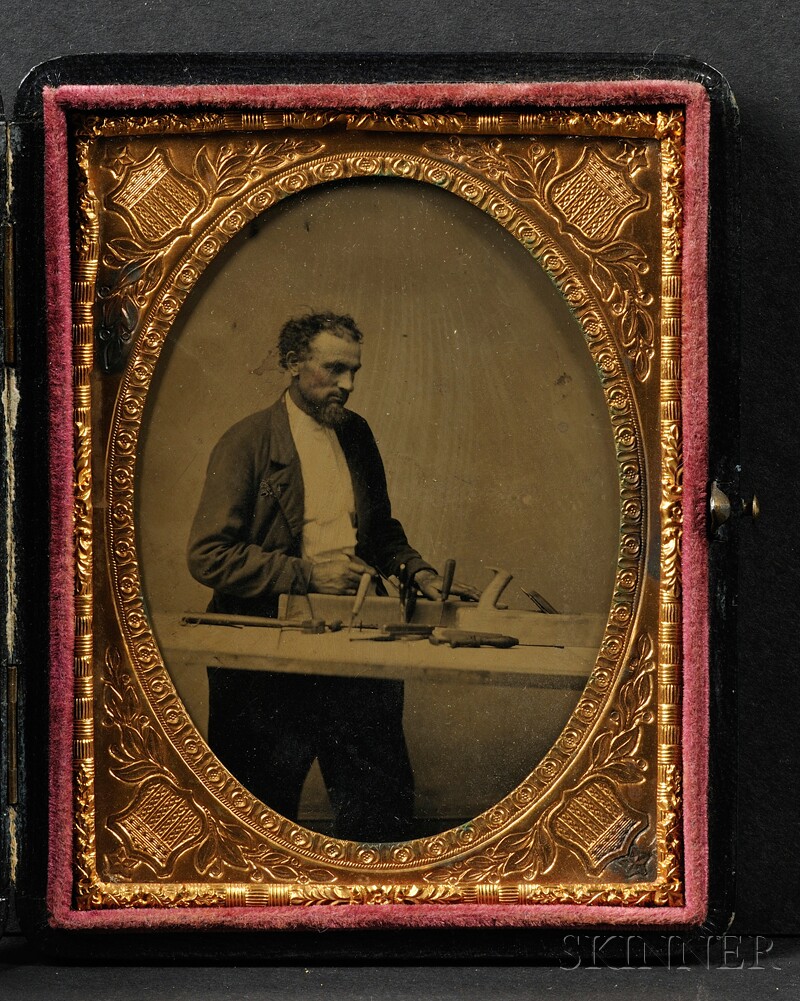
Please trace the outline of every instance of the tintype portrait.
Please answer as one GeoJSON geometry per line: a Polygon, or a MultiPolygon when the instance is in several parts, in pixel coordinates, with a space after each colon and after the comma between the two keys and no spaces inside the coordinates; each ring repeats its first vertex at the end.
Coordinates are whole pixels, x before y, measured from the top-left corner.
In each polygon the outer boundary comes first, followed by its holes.
{"type": "Polygon", "coordinates": [[[504,797],[533,769],[564,726],[595,661],[611,600],[620,515],[613,442],[597,369],[565,299],[532,256],[486,214],[447,192],[397,179],[337,183],[291,198],[251,224],[218,258],[185,307],[151,389],[141,453],[139,530],[145,593],[177,689],[218,757],[246,787],[277,812],[308,827],[355,841],[401,841],[463,824],[504,797]],[[512,636],[516,648],[433,646],[426,635],[386,636],[383,626],[400,622],[401,577],[419,594],[408,622],[512,636]],[[373,578],[354,633],[350,614],[363,572],[373,578]],[[276,629],[247,625],[242,616],[285,621],[276,671],[276,629]],[[485,611],[479,595],[501,579],[509,581],[485,611]],[[442,574],[452,560],[456,573],[441,604],[442,574]],[[298,617],[322,623],[322,633],[304,636],[298,617]],[[208,610],[216,615],[177,626],[184,615],[208,610]]]}
{"type": "Polygon", "coordinates": [[[80,907],[124,905],[258,907],[344,903],[681,904],[683,422],[681,372],[684,112],[644,106],[623,110],[397,113],[343,108],[155,116],[76,116],[76,274],[74,286],[76,477],[78,689],[94,693],[76,704],[76,720],[93,734],[76,761],[81,824],[75,890],[80,907]]]}

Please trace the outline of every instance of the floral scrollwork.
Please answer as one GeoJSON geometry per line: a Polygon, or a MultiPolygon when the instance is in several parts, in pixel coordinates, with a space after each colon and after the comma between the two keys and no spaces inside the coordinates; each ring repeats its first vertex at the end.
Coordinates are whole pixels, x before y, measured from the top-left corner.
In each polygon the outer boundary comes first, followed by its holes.
{"type": "Polygon", "coordinates": [[[322,149],[322,143],[312,139],[292,137],[264,142],[226,143],[211,150],[206,146],[201,147],[195,157],[192,174],[204,193],[203,211],[218,199],[235,196],[244,190],[247,185],[304,157],[314,155],[322,149]]]}
{"type": "Polygon", "coordinates": [[[659,794],[660,820],[664,845],[659,864],[662,888],[658,902],[670,905],[681,904],[684,898],[682,881],[681,848],[681,777],[679,769],[673,764],[664,768],[665,776],[659,794]]]}
{"type": "Polygon", "coordinates": [[[655,353],[655,324],[649,308],[653,303],[653,296],[646,292],[642,279],[650,271],[645,252],[642,248],[629,241],[617,241],[592,253],[586,248],[590,261],[590,277],[614,315],[618,318],[621,345],[632,362],[637,379],[643,383],[649,378],[655,353]]]}
{"type": "MultiPolygon", "coordinates": [[[[143,160],[136,160],[125,146],[107,159],[104,166],[119,183],[107,202],[111,211],[124,222],[131,237],[118,237],[108,241],[102,262],[111,278],[97,292],[103,311],[98,333],[103,370],[110,373],[121,370],[142,316],[163,276],[168,249],[189,233],[195,221],[206,214],[219,201],[235,197],[250,185],[302,158],[319,152],[323,144],[313,139],[292,136],[263,142],[249,141],[201,146],[194,157],[191,178],[178,170],[158,146],[143,160]],[[127,209],[126,190],[135,174],[138,187],[146,189],[158,221],[141,228],[127,209]]],[[[147,219],[143,208],[138,214],[147,219]]]]}
{"type": "MultiPolygon", "coordinates": [[[[580,244],[580,232],[565,229],[551,203],[555,184],[565,184],[575,167],[560,161],[568,142],[532,139],[530,130],[510,139],[451,137],[442,123],[396,121],[402,131],[442,128],[440,137],[382,147],[379,136],[347,134],[383,130],[385,122],[345,122],[336,114],[336,136],[252,136],[256,129],[297,127],[246,121],[245,137],[191,136],[165,151],[157,173],[176,182],[175,211],[135,236],[143,220],[124,216],[126,168],[143,166],[141,138],[127,146],[137,154],[128,164],[101,176],[103,235],[88,248],[100,257],[101,317],[110,364],[120,364],[133,340],[134,357],[120,386],[111,432],[107,519],[116,606],[127,644],[125,655],[109,647],[101,673],[104,704],[89,703],[104,728],[99,743],[117,814],[105,815],[97,860],[94,830],[78,826],[79,896],[88,885],[90,906],[177,907],[480,902],[658,904],[668,877],[672,894],[680,893],[680,773],[678,767],[667,789],[661,745],[656,795],[653,641],[642,634],[625,662],[644,587],[652,587],[644,572],[646,504],[643,436],[638,420],[632,371],[640,381],[649,376],[652,344],[630,317],[636,296],[647,313],[648,264],[635,243],[619,240],[623,216],[614,216],[612,235],[580,244]],[[425,180],[467,199],[501,223],[547,270],[580,321],[608,403],[619,466],[622,528],[613,602],[597,665],[559,741],[524,783],[494,808],[458,829],[403,845],[359,846],[304,831],[257,802],[214,758],[178,702],[142,604],[134,525],[136,450],[144,409],[162,347],[186,297],[223,246],[261,212],[289,194],[338,178],[375,176],[425,180]],[[611,839],[611,854],[570,834],[578,811],[583,804],[615,813],[625,832],[611,839]],[[164,818],[177,819],[161,854],[138,851],[134,830],[147,823],[165,831],[164,818]],[[659,881],[641,886],[637,881],[651,878],[656,858],[659,881]],[[645,354],[637,368],[637,345],[645,354]]],[[[648,176],[654,173],[652,122],[643,118],[625,142],[593,141],[623,180],[632,177],[649,155],[648,176]]],[[[619,126],[614,115],[590,134],[602,136],[619,126]]],[[[91,529],[90,512],[75,504],[80,524],[91,529]]],[[[89,424],[79,427],[81,440],[90,445],[89,424]]],[[[106,147],[118,154],[124,140],[115,138],[106,147]]],[[[93,775],[81,779],[90,796],[93,775]]],[[[662,501],[675,493],[662,483],[662,501]]]]}
{"type": "Polygon", "coordinates": [[[504,142],[495,138],[488,141],[451,136],[447,139],[431,140],[424,145],[424,149],[431,154],[454,163],[460,163],[480,172],[490,180],[498,182],[509,195],[522,200],[543,203],[545,187],[557,168],[556,154],[537,141],[530,141],[522,155],[508,151],[504,142]]]}
{"type": "Polygon", "coordinates": [[[128,238],[120,238],[108,242],[102,263],[114,273],[112,283],[98,288],[98,298],[102,306],[98,336],[101,347],[101,362],[104,371],[108,373],[119,371],[124,362],[144,308],[162,278],[164,265],[163,255],[159,250],[149,251],[128,238]]]}
{"type": "Polygon", "coordinates": [[[108,819],[107,825],[121,847],[106,859],[107,865],[120,867],[127,878],[141,870],[149,870],[163,880],[172,877],[181,857],[190,857],[194,878],[228,879],[296,883],[335,882],[335,875],[324,867],[299,869],[289,854],[276,850],[243,825],[228,821],[211,811],[180,785],[178,778],[163,762],[164,750],[160,733],[154,726],[130,674],[124,669],[118,648],[108,647],[105,658],[104,724],[114,731],[108,753],[111,761],[110,774],[118,780],[136,789],[125,810],[108,819]],[[147,851],[138,845],[143,832],[154,831],[163,847],[162,854],[152,851],[153,838],[148,838],[147,851]]]}
{"type": "Polygon", "coordinates": [[[655,715],[649,707],[653,699],[655,667],[653,642],[646,632],[639,636],[627,669],[630,676],[621,686],[616,709],[609,715],[609,724],[595,736],[590,748],[590,760],[579,784],[568,790],[536,820],[532,827],[507,834],[483,852],[432,871],[425,879],[433,883],[462,885],[479,883],[498,884],[511,882],[534,883],[553,869],[560,849],[567,849],[580,856],[592,872],[598,874],[619,858],[633,858],[630,876],[638,876],[641,860],[632,848],[636,839],[650,824],[650,818],[631,807],[621,792],[621,787],[645,782],[648,762],[639,755],[646,727],[655,723],[655,715]]]}
{"type": "MultiPolygon", "coordinates": [[[[520,154],[518,144],[511,148],[502,140],[496,138],[487,141],[453,136],[427,142],[424,148],[435,156],[470,167],[498,184],[512,197],[563,215],[563,206],[559,204],[559,186],[566,191],[574,181],[587,187],[586,177],[590,171],[592,178],[618,175],[630,189],[627,206],[624,202],[617,212],[609,216],[609,226],[600,242],[576,220],[565,215],[565,232],[587,259],[590,278],[619,324],[620,344],[632,362],[637,380],[644,382],[649,378],[655,353],[655,323],[651,314],[654,298],[645,287],[644,278],[650,271],[646,251],[635,242],[621,239],[611,233],[611,224],[615,222],[617,231],[627,217],[647,205],[649,201],[633,185],[633,177],[648,164],[646,146],[630,142],[622,143],[618,154],[612,158],[593,150],[584,158],[594,164],[582,172],[583,161],[570,170],[562,170],[557,152],[535,139],[528,141],[520,154]]],[[[596,194],[602,197],[601,183],[596,194]]],[[[575,204],[570,194],[569,205],[575,204]]]]}
{"type": "Polygon", "coordinates": [[[382,905],[432,903],[436,902],[453,903],[460,901],[460,895],[453,893],[451,888],[443,886],[424,886],[417,884],[404,885],[392,884],[370,884],[353,886],[336,886],[314,885],[303,888],[302,892],[290,899],[290,903],[307,906],[314,904],[344,905],[357,904],[382,905]]]}

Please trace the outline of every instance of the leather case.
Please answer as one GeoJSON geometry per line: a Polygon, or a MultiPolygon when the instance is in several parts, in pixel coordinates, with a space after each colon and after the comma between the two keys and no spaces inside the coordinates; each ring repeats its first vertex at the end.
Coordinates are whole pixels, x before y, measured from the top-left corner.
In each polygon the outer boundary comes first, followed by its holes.
{"type": "MultiPolygon", "coordinates": [[[[635,930],[667,950],[671,933],[724,930],[732,910],[736,520],[746,509],[738,485],[738,406],[736,113],[726,81],[704,64],[658,56],[196,56],[65,57],[38,67],[24,83],[6,132],[5,311],[7,549],[3,878],[25,932],[53,951],[99,956],[142,955],[447,957],[556,954],[568,931],[635,930]],[[457,553],[458,570],[483,590],[480,603],[423,600],[395,543],[380,570],[405,598],[328,596],[308,587],[301,515],[286,512],[299,479],[257,472],[245,522],[259,503],[292,529],[279,557],[295,576],[272,592],[226,583],[206,564],[220,620],[201,621],[208,590],[192,582],[182,554],[211,449],[226,429],[280,394],[273,337],[288,316],[352,313],[366,331],[355,399],[379,442],[395,512],[434,568],[457,553]],[[315,740],[337,713],[336,741],[367,728],[356,759],[401,721],[417,791],[411,826],[383,825],[340,837],[339,778],[310,776],[296,813],[275,811],[207,730],[206,666],[233,669],[247,747],[269,700],[251,679],[270,674],[315,740]],[[327,709],[317,718],[310,708],[324,686],[327,709]],[[386,706],[405,686],[405,712],[386,706]]],[[[358,545],[376,552],[375,477],[338,432],[354,485],[358,545]]],[[[223,462],[208,473],[229,500],[242,468],[223,462]]],[[[227,516],[224,545],[253,546],[227,516]]],[[[241,558],[263,561],[263,544],[241,558]]]]}

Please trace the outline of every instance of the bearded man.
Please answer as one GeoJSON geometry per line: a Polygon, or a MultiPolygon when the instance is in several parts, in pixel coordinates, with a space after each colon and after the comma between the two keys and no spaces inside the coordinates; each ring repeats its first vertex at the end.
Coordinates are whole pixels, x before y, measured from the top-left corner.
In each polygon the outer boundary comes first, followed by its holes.
{"type": "MultiPolygon", "coordinates": [[[[441,594],[442,578],[410,545],[400,522],[392,516],[383,463],[367,421],[346,407],[361,361],[362,334],[351,317],[325,312],[288,320],[278,336],[279,361],[290,377],[289,387],[273,405],[240,421],[224,435],[211,454],[205,485],[189,540],[188,561],[192,576],[215,592],[209,610],[232,614],[275,617],[279,595],[308,593],[355,594],[363,573],[398,576],[402,565],[425,596],[435,601],[441,594]]],[[[403,682],[392,680],[308,675],[209,667],[209,744],[214,753],[248,789],[283,816],[296,821],[303,784],[314,761],[318,761],[334,812],[333,835],[357,841],[400,841],[411,836],[414,782],[403,729],[403,682]]],[[[454,583],[452,593],[475,598],[474,589],[454,583]]]]}

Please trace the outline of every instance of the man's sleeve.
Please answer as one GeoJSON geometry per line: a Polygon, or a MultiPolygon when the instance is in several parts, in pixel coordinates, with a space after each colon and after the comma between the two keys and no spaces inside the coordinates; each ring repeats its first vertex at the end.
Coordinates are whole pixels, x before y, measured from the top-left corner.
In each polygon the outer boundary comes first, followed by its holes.
{"type": "MultiPolygon", "coordinates": [[[[289,555],[279,547],[268,550],[250,540],[258,489],[252,445],[233,429],[218,442],[210,457],[204,488],[190,534],[188,549],[188,567],[194,579],[218,592],[242,598],[254,598],[285,593],[307,593],[312,567],[310,562],[289,555]]],[[[287,531],[287,549],[290,538],[287,531]]]]}

